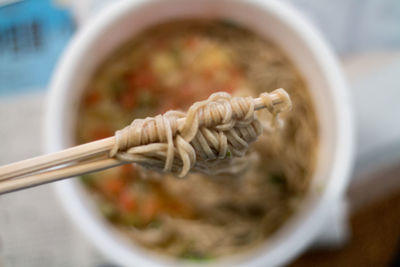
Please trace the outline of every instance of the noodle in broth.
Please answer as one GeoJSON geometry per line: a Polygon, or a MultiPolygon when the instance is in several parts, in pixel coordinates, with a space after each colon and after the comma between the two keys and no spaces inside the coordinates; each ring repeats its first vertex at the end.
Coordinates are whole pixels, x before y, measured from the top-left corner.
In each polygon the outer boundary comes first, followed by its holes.
{"type": "MultiPolygon", "coordinates": [[[[145,170],[138,166],[128,165],[85,176],[82,179],[106,218],[134,241],[149,249],[173,256],[194,259],[207,259],[232,254],[255,246],[265,240],[285,222],[301,203],[302,196],[307,192],[314,170],[318,140],[317,122],[307,86],[287,57],[273,44],[250,31],[226,21],[184,20],[155,26],[139,34],[115,53],[99,68],[88,85],[80,109],[77,131],[77,141],[82,143],[109,136],[135,119],[158,114],[171,109],[187,109],[193,102],[205,99],[214,92],[225,91],[236,96],[256,96],[264,91],[282,87],[291,95],[293,110],[282,115],[285,124],[282,129],[260,136],[254,145],[250,169],[240,177],[210,177],[200,174],[190,174],[184,179],[145,170]]],[[[263,113],[264,119],[270,120],[270,114],[263,113]]]]}

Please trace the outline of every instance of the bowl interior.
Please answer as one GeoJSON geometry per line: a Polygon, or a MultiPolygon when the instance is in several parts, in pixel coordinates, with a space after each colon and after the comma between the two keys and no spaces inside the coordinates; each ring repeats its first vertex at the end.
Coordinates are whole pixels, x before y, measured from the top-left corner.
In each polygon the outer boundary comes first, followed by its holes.
{"type": "MultiPolygon", "coordinates": [[[[350,151],[339,152],[347,138],[340,133],[347,121],[347,113],[346,99],[340,101],[340,97],[345,85],[334,60],[324,44],[292,9],[272,1],[263,1],[201,0],[195,1],[172,0],[168,1],[125,1],[103,12],[78,34],[66,52],[53,79],[48,114],[48,136],[47,143],[50,151],[58,150],[74,144],[75,132],[75,120],[83,90],[99,64],[126,41],[145,28],[164,21],[186,18],[223,18],[232,20],[252,30],[277,44],[288,56],[306,81],[316,108],[320,134],[320,146],[318,152],[318,162],[309,193],[298,212],[275,234],[270,238],[265,246],[242,254],[211,263],[225,265],[231,262],[247,262],[247,266],[270,265],[280,264],[294,255],[314,237],[322,224],[323,213],[318,206],[322,204],[324,195],[340,195],[345,185],[346,175],[346,164],[342,164],[342,173],[335,171],[341,153],[342,161],[349,161],[350,151]]],[[[173,260],[154,255],[135,246],[114,230],[100,216],[77,179],[60,182],[56,185],[62,200],[74,219],[102,251],[121,263],[154,266],[158,263],[176,265],[173,260]]]]}

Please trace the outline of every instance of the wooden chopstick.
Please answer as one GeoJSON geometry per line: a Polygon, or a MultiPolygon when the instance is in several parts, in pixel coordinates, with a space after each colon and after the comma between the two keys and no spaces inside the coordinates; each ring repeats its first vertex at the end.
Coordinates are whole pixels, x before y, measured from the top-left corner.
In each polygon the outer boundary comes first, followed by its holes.
{"type": "Polygon", "coordinates": [[[0,182],[0,194],[2,194],[19,190],[24,189],[43,184],[64,179],[77,176],[96,171],[100,171],[109,168],[114,167],[128,163],[111,158],[103,158],[103,159],[92,161],[79,163],[72,166],[61,167],[56,169],[14,179],[11,179],[0,182]]]}
{"type": "Polygon", "coordinates": [[[21,161],[4,166],[0,168],[0,180],[4,180],[15,177],[24,175],[30,173],[39,171],[59,165],[92,157],[98,154],[109,152],[110,149],[114,146],[115,142],[115,137],[111,137],[96,141],[66,149],[65,150],[37,157],[21,161]]]}

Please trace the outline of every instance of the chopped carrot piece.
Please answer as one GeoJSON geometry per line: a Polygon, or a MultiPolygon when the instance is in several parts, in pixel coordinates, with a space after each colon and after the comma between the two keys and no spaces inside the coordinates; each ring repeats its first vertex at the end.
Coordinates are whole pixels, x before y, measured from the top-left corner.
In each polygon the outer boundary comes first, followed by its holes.
{"type": "Polygon", "coordinates": [[[122,211],[129,212],[133,211],[137,207],[135,198],[131,190],[125,190],[120,196],[118,200],[118,205],[121,210],[122,211]]]}
{"type": "Polygon", "coordinates": [[[131,164],[125,164],[121,166],[122,173],[125,174],[131,174],[133,172],[134,166],[131,164]]]}
{"type": "Polygon", "coordinates": [[[94,129],[93,129],[90,135],[91,139],[93,140],[97,140],[109,137],[113,135],[113,132],[110,130],[106,128],[96,128],[94,129]]]}
{"type": "Polygon", "coordinates": [[[97,104],[101,99],[101,95],[98,91],[94,90],[90,90],[86,96],[85,96],[84,100],[84,104],[88,106],[91,106],[97,104]]]}
{"type": "Polygon", "coordinates": [[[111,178],[108,177],[100,181],[99,186],[100,186],[100,190],[105,193],[108,197],[115,197],[121,193],[125,185],[124,181],[120,178],[119,177],[115,177],[111,178]]]}
{"type": "Polygon", "coordinates": [[[128,92],[121,96],[120,102],[123,108],[127,109],[131,109],[135,108],[136,104],[137,104],[137,100],[135,94],[136,93],[132,91],[128,91],[128,92]]]}
{"type": "Polygon", "coordinates": [[[154,74],[151,70],[147,69],[143,69],[139,71],[132,74],[130,78],[130,83],[131,87],[143,89],[142,88],[152,89],[151,88],[155,83],[155,78],[154,74]]]}
{"type": "Polygon", "coordinates": [[[192,209],[187,205],[182,202],[179,201],[174,199],[170,199],[167,205],[168,205],[167,209],[169,213],[178,216],[185,218],[192,218],[194,217],[194,213],[192,209]]]}
{"type": "Polygon", "coordinates": [[[184,44],[185,48],[192,49],[193,49],[197,46],[199,39],[198,40],[197,36],[189,36],[184,40],[184,44]]]}
{"type": "Polygon", "coordinates": [[[148,221],[152,220],[160,209],[160,205],[159,201],[157,197],[153,195],[148,195],[142,199],[141,207],[140,208],[140,212],[144,220],[148,221]]]}

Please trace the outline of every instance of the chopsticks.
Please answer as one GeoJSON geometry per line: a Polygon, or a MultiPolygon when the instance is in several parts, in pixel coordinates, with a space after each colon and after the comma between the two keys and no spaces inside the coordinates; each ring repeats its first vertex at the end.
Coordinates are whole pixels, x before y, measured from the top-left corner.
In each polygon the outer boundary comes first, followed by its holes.
{"type": "MultiPolygon", "coordinates": [[[[107,138],[66,149],[58,152],[21,161],[0,167],[0,194],[6,193],[47,183],[81,175],[114,167],[124,164],[131,163],[123,161],[110,157],[110,152],[116,143],[116,137],[107,138]]],[[[261,98],[254,98],[254,110],[266,108],[265,104],[261,98]]],[[[270,93],[273,105],[278,105],[283,102],[279,94],[270,93]]],[[[178,119],[178,125],[185,123],[185,118],[178,119]]]]}
{"type": "Polygon", "coordinates": [[[112,158],[108,158],[108,153],[116,142],[115,137],[111,137],[77,146],[53,153],[21,161],[0,167],[0,194],[1,194],[50,182],[72,177],[117,166],[126,163],[112,158]]]}
{"type": "Polygon", "coordinates": [[[86,174],[91,172],[100,171],[109,168],[118,166],[126,163],[115,159],[109,158],[104,159],[90,162],[77,164],[72,166],[60,168],[53,170],[32,175],[16,179],[12,179],[4,180],[0,182],[0,194],[11,192],[40,185],[51,182],[86,174]]]}
{"type": "Polygon", "coordinates": [[[7,179],[33,172],[42,170],[48,168],[67,163],[73,161],[77,161],[86,159],[94,156],[98,154],[103,154],[107,152],[114,146],[115,142],[115,137],[110,137],[101,140],[92,142],[85,144],[66,149],[62,151],[29,159],[10,164],[2,167],[0,167],[0,180],[7,179]]]}

